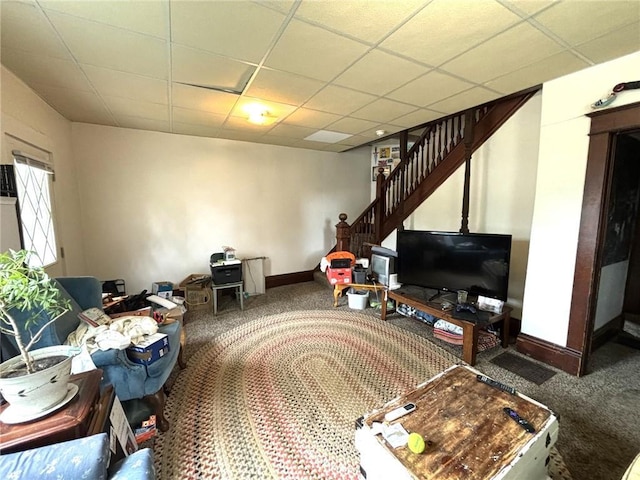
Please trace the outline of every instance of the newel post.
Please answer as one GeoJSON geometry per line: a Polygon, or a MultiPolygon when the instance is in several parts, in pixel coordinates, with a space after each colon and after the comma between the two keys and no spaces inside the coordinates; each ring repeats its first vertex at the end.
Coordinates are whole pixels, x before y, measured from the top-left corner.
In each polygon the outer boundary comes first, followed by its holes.
{"type": "Polygon", "coordinates": [[[376,178],[376,197],[377,201],[374,214],[374,235],[376,244],[380,244],[382,240],[381,236],[383,219],[386,208],[386,197],[384,187],[384,183],[386,179],[384,175],[384,167],[378,167],[378,175],[376,178]]]}
{"type": "Polygon", "coordinates": [[[339,213],[339,222],[336,226],[336,251],[350,251],[350,226],[346,221],[347,217],[347,213],[339,213]]]}
{"type": "Polygon", "coordinates": [[[470,109],[465,112],[464,142],[465,152],[465,165],[464,186],[462,212],[462,218],[460,232],[463,233],[469,233],[468,223],[470,190],[471,160],[473,148],[474,132],[474,111],[470,109]]]}

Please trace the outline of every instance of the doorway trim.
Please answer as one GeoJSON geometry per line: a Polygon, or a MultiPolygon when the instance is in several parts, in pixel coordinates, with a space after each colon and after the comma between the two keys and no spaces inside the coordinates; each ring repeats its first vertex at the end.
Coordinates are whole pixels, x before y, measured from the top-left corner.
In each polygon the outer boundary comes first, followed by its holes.
{"type": "Polygon", "coordinates": [[[577,371],[573,373],[579,376],[586,374],[591,348],[600,275],[600,267],[605,233],[608,196],[612,174],[615,144],[614,137],[619,132],[640,128],[640,102],[587,114],[591,119],[590,137],[577,251],[567,342],[566,348],[578,354],[577,371]]]}

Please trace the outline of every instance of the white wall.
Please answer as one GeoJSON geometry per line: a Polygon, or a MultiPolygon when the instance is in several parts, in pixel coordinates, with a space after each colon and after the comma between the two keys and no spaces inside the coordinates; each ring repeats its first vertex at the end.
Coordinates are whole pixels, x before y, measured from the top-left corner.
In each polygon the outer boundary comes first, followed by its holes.
{"type": "MultiPolygon", "coordinates": [[[[523,305],[522,332],[557,345],[566,346],[580,220],[589,140],[590,119],[584,115],[592,111],[590,105],[600,98],[604,97],[620,82],[637,80],[640,72],[640,51],[633,54],[580,71],[546,83],[543,88],[541,129],[537,181],[526,286],[523,305]]],[[[619,95],[611,108],[640,101],[640,90],[630,90],[619,95]]]]}
{"type": "Polygon", "coordinates": [[[79,201],[75,173],[71,151],[71,123],[59,114],[47,104],[11,72],[2,65],[1,72],[1,97],[2,121],[0,130],[2,135],[0,155],[3,163],[12,163],[10,144],[14,143],[14,138],[48,152],[55,168],[56,176],[54,191],[57,237],[59,245],[65,249],[65,259],[47,270],[52,276],[65,275],[77,275],[85,273],[82,229],[80,224],[79,201]]]}
{"type": "Polygon", "coordinates": [[[74,123],[72,136],[73,150],[77,162],[88,271],[102,279],[124,278],[129,292],[151,289],[151,282],[165,280],[177,283],[192,273],[207,273],[209,256],[226,244],[235,248],[238,257],[266,256],[265,271],[266,276],[312,270],[335,243],[335,226],[342,211],[354,219],[369,202],[370,170],[369,149],[340,154],[219,139],[204,138],[74,123]]]}
{"type": "MultiPolygon", "coordinates": [[[[538,93],[517,112],[473,155],[471,170],[469,230],[475,233],[499,233],[512,235],[512,249],[508,304],[514,308],[513,317],[520,318],[525,281],[533,203],[535,195],[541,101],[542,96],[538,93]]],[[[405,229],[455,231],[460,230],[464,179],[464,166],[462,166],[404,222],[405,229]]],[[[382,244],[395,249],[395,232],[382,244]]]]}

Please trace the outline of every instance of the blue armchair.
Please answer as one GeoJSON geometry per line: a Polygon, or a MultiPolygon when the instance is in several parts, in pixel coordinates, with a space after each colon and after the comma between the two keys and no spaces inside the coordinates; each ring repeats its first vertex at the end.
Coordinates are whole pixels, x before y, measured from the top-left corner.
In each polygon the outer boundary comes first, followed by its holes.
{"type": "Polygon", "coordinates": [[[42,479],[40,480],[79,479],[84,478],[96,480],[151,480],[156,479],[153,460],[153,450],[148,448],[140,450],[110,466],[110,458],[109,437],[105,432],[87,437],[40,447],[20,452],[7,454],[0,456],[0,478],[20,480],[42,479]]]}
{"type": "MultiPolygon", "coordinates": [[[[181,322],[175,322],[170,324],[160,326],[159,332],[168,335],[170,349],[169,353],[150,365],[143,365],[131,362],[125,351],[115,349],[94,352],[91,356],[96,366],[104,371],[103,385],[112,384],[120,401],[135,399],[142,399],[150,403],[154,411],[159,430],[165,431],[169,429],[169,424],[164,415],[165,397],[163,387],[177,362],[180,350],[181,322]]],[[[33,349],[63,344],[70,333],[76,329],[80,322],[78,314],[82,311],[92,307],[102,308],[102,285],[96,277],[61,277],[56,279],[60,292],[71,302],[71,310],[47,328],[38,342],[34,345],[33,349]]],[[[19,354],[14,338],[4,334],[1,341],[2,362],[19,354]]],[[[29,329],[34,332],[51,318],[45,312],[41,312],[37,322],[29,329]]],[[[11,312],[19,322],[29,317],[32,312],[11,312]]]]}

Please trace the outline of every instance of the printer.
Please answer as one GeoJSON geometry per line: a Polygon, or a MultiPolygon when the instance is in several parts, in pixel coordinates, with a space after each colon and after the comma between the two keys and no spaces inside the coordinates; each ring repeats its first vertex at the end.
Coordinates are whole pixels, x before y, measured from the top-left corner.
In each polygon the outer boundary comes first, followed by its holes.
{"type": "Polygon", "coordinates": [[[212,281],[214,285],[221,285],[235,283],[242,281],[242,263],[240,259],[225,260],[225,254],[221,252],[219,253],[213,253],[210,257],[210,265],[212,281]]]}

